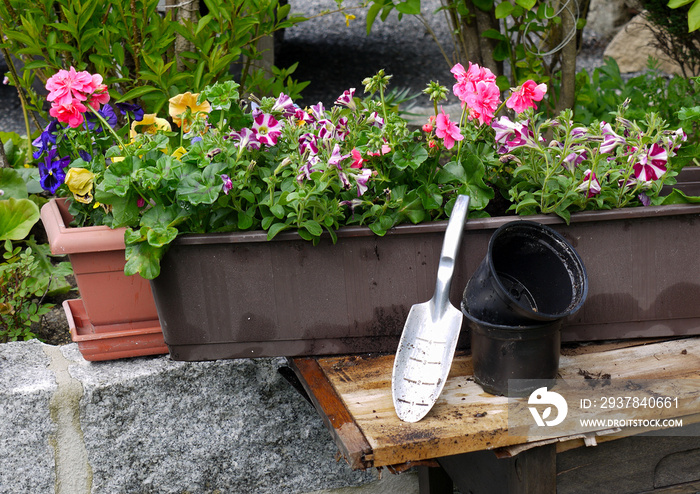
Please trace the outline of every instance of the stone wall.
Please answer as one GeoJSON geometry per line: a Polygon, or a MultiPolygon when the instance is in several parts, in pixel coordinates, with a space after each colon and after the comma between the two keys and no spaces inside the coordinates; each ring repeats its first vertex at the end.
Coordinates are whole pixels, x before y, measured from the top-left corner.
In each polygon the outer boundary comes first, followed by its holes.
{"type": "Polygon", "coordinates": [[[92,363],[83,360],[75,344],[59,347],[30,342],[0,344],[0,493],[227,493],[276,493],[343,492],[347,486],[365,486],[358,493],[418,492],[415,474],[389,475],[377,482],[377,472],[353,472],[344,461],[336,461],[337,449],[314,408],[283,379],[277,370],[284,359],[234,360],[190,363],[173,361],[167,356],[92,363]]]}

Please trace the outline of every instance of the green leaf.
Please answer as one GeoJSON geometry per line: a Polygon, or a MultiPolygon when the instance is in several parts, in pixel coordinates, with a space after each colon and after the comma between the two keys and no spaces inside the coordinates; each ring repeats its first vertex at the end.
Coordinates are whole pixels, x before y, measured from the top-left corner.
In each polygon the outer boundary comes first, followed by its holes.
{"type": "Polygon", "coordinates": [[[253,218],[253,214],[248,214],[247,212],[239,211],[238,214],[238,230],[247,230],[251,228],[254,222],[253,218]]]}
{"type": "Polygon", "coordinates": [[[536,201],[533,197],[529,197],[519,202],[518,203],[516,207],[516,213],[520,214],[521,212],[529,207],[538,207],[540,202],[536,201]]]}
{"type": "Polygon", "coordinates": [[[163,226],[168,226],[175,220],[176,214],[172,207],[166,207],[161,204],[158,204],[145,212],[141,218],[140,224],[154,229],[163,226]]]}
{"type": "Polygon", "coordinates": [[[146,240],[144,236],[140,230],[134,230],[131,228],[126,228],[124,236],[125,245],[135,244],[139,242],[146,240]]]}
{"type": "Polygon", "coordinates": [[[536,0],[516,0],[516,4],[522,7],[527,10],[531,10],[535,5],[536,4],[536,0]]]}
{"type": "Polygon", "coordinates": [[[366,34],[369,35],[371,31],[371,28],[377,16],[381,11],[383,7],[382,3],[375,2],[368,8],[367,12],[366,29],[366,34]]]}
{"type": "Polygon", "coordinates": [[[498,19],[502,19],[507,17],[513,12],[514,8],[513,4],[508,1],[503,1],[496,7],[495,12],[495,17],[498,19]]]}
{"type": "Polygon", "coordinates": [[[268,231],[267,240],[271,240],[280,232],[290,227],[285,223],[275,223],[270,227],[268,231]]]}
{"type": "Polygon", "coordinates": [[[693,4],[688,12],[688,22],[689,32],[692,32],[700,28],[700,0],[696,0],[693,4]]]}
{"type": "Polygon", "coordinates": [[[316,237],[320,236],[323,231],[322,226],[318,222],[311,220],[307,220],[302,223],[302,227],[306,229],[310,234],[316,237]]]}
{"type": "Polygon", "coordinates": [[[3,194],[0,198],[5,200],[10,198],[21,199],[26,199],[28,196],[27,186],[24,180],[18,171],[11,168],[0,168],[0,188],[3,192],[3,194]]]}
{"type": "Polygon", "coordinates": [[[480,34],[482,37],[491,39],[502,40],[507,40],[506,36],[504,35],[499,31],[495,29],[489,29],[480,34]]]}
{"type": "Polygon", "coordinates": [[[418,15],[422,12],[420,10],[421,4],[420,0],[407,0],[407,1],[399,3],[395,6],[396,10],[401,13],[409,15],[418,15]]]}
{"type": "Polygon", "coordinates": [[[484,11],[488,12],[489,11],[493,8],[494,0],[473,0],[474,5],[481,10],[484,11]]]}
{"type": "Polygon", "coordinates": [[[668,7],[673,9],[681,7],[690,3],[694,1],[695,0],[669,0],[668,5],[668,7]]]}
{"type": "Polygon", "coordinates": [[[154,87],[150,86],[139,86],[134,88],[129,91],[116,101],[118,103],[131,100],[133,99],[137,99],[145,95],[158,90],[154,87]]]}
{"type": "Polygon", "coordinates": [[[270,211],[271,211],[273,215],[279,219],[283,219],[285,215],[285,211],[284,207],[279,204],[274,204],[274,205],[270,207],[270,211]]]}
{"type": "Polygon", "coordinates": [[[197,171],[184,177],[177,188],[177,194],[178,198],[186,200],[194,205],[203,204],[213,204],[218,197],[222,189],[221,181],[216,182],[205,178],[201,172],[197,171]]]}
{"type": "Polygon", "coordinates": [[[687,204],[689,203],[696,204],[700,203],[700,196],[689,196],[687,195],[679,189],[674,188],[671,193],[666,196],[657,198],[661,200],[657,202],[664,205],[671,204],[687,204]]]}
{"type": "Polygon", "coordinates": [[[12,198],[5,200],[0,200],[0,240],[22,240],[29,234],[33,226],[39,221],[40,215],[39,208],[35,203],[28,199],[19,199],[12,198]]]}
{"type": "Polygon", "coordinates": [[[137,224],[139,217],[139,210],[136,199],[134,199],[128,196],[124,197],[113,196],[113,199],[108,204],[112,204],[113,228],[137,224]]]}
{"type": "Polygon", "coordinates": [[[678,118],[682,121],[689,120],[695,120],[700,118],[700,106],[695,106],[690,108],[686,107],[681,108],[677,114],[678,118]]]}
{"type": "Polygon", "coordinates": [[[501,61],[505,60],[509,58],[510,54],[509,44],[505,41],[501,41],[495,46],[493,53],[494,60],[501,61]]]}
{"type": "Polygon", "coordinates": [[[128,276],[139,274],[146,279],[155,279],[160,273],[160,262],[165,252],[164,247],[155,247],[146,242],[138,242],[140,243],[126,245],[126,263],[124,269],[125,274],[128,276]]]}
{"type": "Polygon", "coordinates": [[[147,233],[147,243],[153,247],[163,247],[173,241],[178,236],[178,230],[174,227],[159,225],[149,229],[147,233]]]}

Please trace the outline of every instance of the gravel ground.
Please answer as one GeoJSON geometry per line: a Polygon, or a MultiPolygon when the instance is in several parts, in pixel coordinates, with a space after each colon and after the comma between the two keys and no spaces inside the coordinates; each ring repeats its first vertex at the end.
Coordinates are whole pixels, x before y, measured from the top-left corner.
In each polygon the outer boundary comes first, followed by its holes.
{"type": "MultiPolygon", "coordinates": [[[[390,88],[402,89],[407,88],[414,94],[420,93],[432,79],[449,86],[453,80],[449,68],[436,43],[421,23],[414,16],[405,16],[400,21],[394,11],[384,23],[377,18],[370,34],[366,35],[366,8],[349,11],[357,17],[346,26],[344,15],[337,13],[316,17],[286,30],[276,57],[276,65],[286,67],[298,61],[299,65],[292,77],[299,81],[311,81],[303,93],[302,104],[314,104],[320,101],[328,106],[346,89],[356,87],[358,96],[363,94],[361,81],[381,69],[393,76],[390,88]]],[[[0,84],[0,132],[14,131],[24,135],[24,122],[15,88],[0,84]]],[[[449,30],[443,14],[433,12],[440,6],[440,0],[422,0],[423,11],[439,41],[448,51],[451,45],[449,30]]],[[[594,34],[584,32],[584,48],[577,60],[578,67],[591,69],[601,64],[604,46],[598,42],[594,34]]],[[[336,8],[335,0],[289,0],[292,11],[311,18],[336,8]]],[[[414,101],[421,106],[428,104],[427,96],[421,96],[414,101]]],[[[346,0],[344,4],[351,7],[359,5],[359,0],[346,0]]],[[[0,56],[0,69],[3,73],[7,70],[0,56]]]]}

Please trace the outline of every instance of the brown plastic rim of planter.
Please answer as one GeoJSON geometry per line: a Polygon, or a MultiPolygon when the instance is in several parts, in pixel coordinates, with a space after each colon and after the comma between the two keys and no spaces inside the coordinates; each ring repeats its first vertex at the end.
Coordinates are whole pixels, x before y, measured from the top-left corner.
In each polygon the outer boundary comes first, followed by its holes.
{"type": "Polygon", "coordinates": [[[513,221],[498,228],[491,237],[486,255],[464,290],[464,303],[474,317],[493,324],[512,325],[526,325],[557,320],[568,316],[578,311],[585,301],[588,290],[588,280],[585,268],[580,256],[565,238],[550,227],[531,221],[513,221]]]}

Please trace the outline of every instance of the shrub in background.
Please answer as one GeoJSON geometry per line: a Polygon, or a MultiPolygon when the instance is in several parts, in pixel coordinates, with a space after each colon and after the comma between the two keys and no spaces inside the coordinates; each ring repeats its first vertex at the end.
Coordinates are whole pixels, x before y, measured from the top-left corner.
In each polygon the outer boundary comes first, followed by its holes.
{"type": "Polygon", "coordinates": [[[163,14],[158,11],[159,0],[37,0],[33,3],[22,0],[1,0],[0,5],[0,46],[10,68],[9,81],[18,87],[27,123],[27,137],[31,134],[29,122],[33,118],[36,128],[43,127],[40,119],[47,120],[44,98],[34,88],[43,86],[50,75],[63,68],[74,66],[78,69],[102,74],[107,85],[126,100],[138,98],[155,110],[162,108],[170,97],[186,90],[199,91],[208,84],[233,78],[230,67],[238,63],[242,88],[259,93],[277,93],[282,90],[296,96],[304,86],[290,78],[295,66],[285,70],[273,68],[271,76],[263,77],[250,66],[253,61],[261,59],[262,54],[257,47],[261,39],[305,19],[289,15],[289,5],[281,5],[277,0],[203,0],[209,13],[202,15],[197,12],[191,18],[174,19],[172,8],[163,14]],[[178,37],[186,40],[191,50],[176,52],[175,42],[178,37]],[[15,67],[10,53],[20,59],[23,64],[19,70],[15,67]]]}

